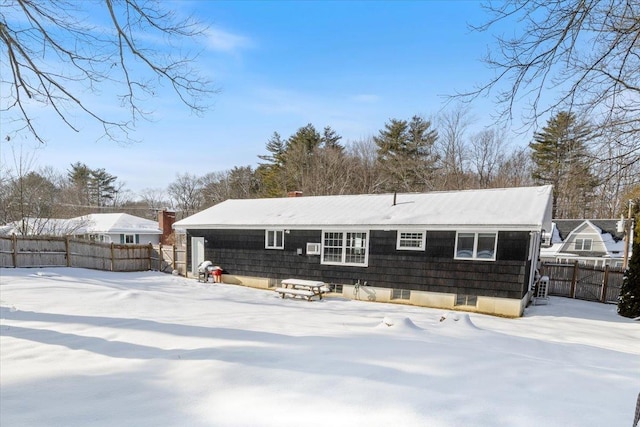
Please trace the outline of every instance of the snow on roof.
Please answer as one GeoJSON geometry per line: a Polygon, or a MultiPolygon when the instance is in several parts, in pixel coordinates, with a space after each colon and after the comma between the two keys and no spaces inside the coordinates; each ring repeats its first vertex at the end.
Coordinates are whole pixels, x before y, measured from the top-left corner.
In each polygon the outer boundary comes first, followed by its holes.
{"type": "Polygon", "coordinates": [[[124,213],[106,213],[102,214],[91,214],[73,219],[84,221],[85,225],[75,232],[77,234],[100,233],[127,233],[150,234],[162,234],[157,221],[150,220],[124,213]]]}
{"type": "Polygon", "coordinates": [[[478,190],[420,193],[356,195],[227,200],[175,223],[173,227],[181,229],[240,228],[259,228],[278,227],[297,228],[341,226],[366,226],[370,228],[385,228],[391,226],[422,226],[444,228],[465,227],[551,230],[552,186],[541,186],[478,190]]]}
{"type": "Polygon", "coordinates": [[[76,219],[42,218],[34,217],[26,217],[21,220],[16,221],[0,227],[0,235],[21,234],[25,233],[29,235],[56,235],[61,236],[74,233],[82,224],[76,219]]]}

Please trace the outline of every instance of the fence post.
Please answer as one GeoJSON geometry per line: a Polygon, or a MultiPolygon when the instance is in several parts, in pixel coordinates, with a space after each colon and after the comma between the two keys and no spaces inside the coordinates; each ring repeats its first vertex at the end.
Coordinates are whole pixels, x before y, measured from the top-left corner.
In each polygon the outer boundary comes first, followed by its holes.
{"type": "Polygon", "coordinates": [[[71,260],[70,241],[70,236],[68,235],[66,236],[65,237],[65,243],[66,261],[66,265],[67,267],[71,267],[71,260]]]}
{"type": "Polygon", "coordinates": [[[173,257],[172,258],[172,272],[177,269],[176,257],[177,255],[176,245],[174,243],[172,246],[173,257]]]}
{"type": "Polygon", "coordinates": [[[112,241],[110,245],[111,258],[111,262],[110,271],[114,271],[115,257],[115,253],[114,244],[112,241]]]}
{"type": "Polygon", "coordinates": [[[609,265],[605,265],[604,275],[603,279],[602,288],[601,302],[604,303],[606,302],[606,298],[608,285],[609,277],[609,265]]]}
{"type": "Polygon", "coordinates": [[[158,271],[162,272],[163,253],[163,249],[161,241],[158,245],[158,271]]]}
{"type": "Polygon", "coordinates": [[[149,243],[148,248],[148,270],[152,270],[152,257],[153,247],[152,243],[149,243]]]}
{"type": "Polygon", "coordinates": [[[17,262],[17,235],[14,233],[12,236],[12,243],[13,247],[12,254],[13,267],[16,268],[18,267],[17,262]]]}
{"type": "Polygon", "coordinates": [[[579,265],[579,264],[577,260],[574,262],[574,266],[572,279],[570,291],[570,296],[571,298],[575,298],[576,286],[578,277],[579,265]]]}

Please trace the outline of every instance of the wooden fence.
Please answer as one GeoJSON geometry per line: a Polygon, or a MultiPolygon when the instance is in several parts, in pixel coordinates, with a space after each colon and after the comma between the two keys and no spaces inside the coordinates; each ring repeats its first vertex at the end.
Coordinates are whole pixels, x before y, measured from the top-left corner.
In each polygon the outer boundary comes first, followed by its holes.
{"type": "Polygon", "coordinates": [[[623,280],[624,273],[622,269],[607,266],[603,267],[597,267],[581,265],[577,262],[569,264],[543,263],[540,273],[549,277],[549,294],[579,299],[604,302],[605,303],[617,303],[623,280]]]}
{"type": "Polygon", "coordinates": [[[102,243],[68,237],[48,236],[0,236],[0,267],[76,267],[112,271],[138,271],[155,270],[169,272],[177,271],[181,275],[186,275],[186,250],[174,246],[150,245],[129,245],[109,243],[102,243]]]}

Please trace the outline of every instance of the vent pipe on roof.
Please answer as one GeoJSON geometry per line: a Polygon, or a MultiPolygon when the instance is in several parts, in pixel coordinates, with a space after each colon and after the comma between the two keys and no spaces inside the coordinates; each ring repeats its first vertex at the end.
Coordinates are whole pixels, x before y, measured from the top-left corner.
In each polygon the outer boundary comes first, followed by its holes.
{"type": "Polygon", "coordinates": [[[393,206],[397,205],[396,204],[396,200],[397,192],[394,191],[393,200],[393,206]]]}

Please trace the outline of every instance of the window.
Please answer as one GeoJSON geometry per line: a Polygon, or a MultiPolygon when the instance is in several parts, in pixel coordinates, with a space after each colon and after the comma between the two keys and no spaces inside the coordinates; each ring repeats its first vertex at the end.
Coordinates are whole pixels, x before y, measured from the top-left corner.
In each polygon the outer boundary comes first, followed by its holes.
{"type": "Polygon", "coordinates": [[[477,304],[477,296],[473,295],[469,295],[460,294],[456,295],[456,306],[476,306],[477,304]]]}
{"type": "Polygon", "coordinates": [[[592,239],[575,238],[575,250],[578,251],[590,251],[592,247],[592,239]]]}
{"type": "Polygon", "coordinates": [[[341,284],[328,284],[330,291],[334,293],[338,293],[342,294],[343,292],[343,285],[341,284]]]}
{"type": "Polygon", "coordinates": [[[456,238],[455,259],[465,259],[491,261],[495,260],[497,240],[497,233],[493,232],[458,232],[456,238]]]}
{"type": "Polygon", "coordinates": [[[135,244],[139,240],[138,235],[130,234],[121,234],[121,244],[135,244]]]}
{"type": "Polygon", "coordinates": [[[403,231],[398,231],[397,236],[397,250],[424,250],[426,237],[424,232],[410,231],[407,232],[403,231]]]}
{"type": "Polygon", "coordinates": [[[265,237],[265,249],[284,249],[284,230],[266,230],[265,237]]]}
{"type": "Polygon", "coordinates": [[[338,264],[360,266],[367,266],[368,258],[368,232],[340,232],[328,231],[323,233],[322,258],[322,264],[338,264]]]}
{"type": "Polygon", "coordinates": [[[400,289],[392,289],[392,293],[391,298],[393,300],[395,299],[410,300],[411,292],[410,290],[400,289]]]}

